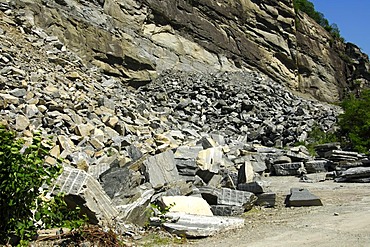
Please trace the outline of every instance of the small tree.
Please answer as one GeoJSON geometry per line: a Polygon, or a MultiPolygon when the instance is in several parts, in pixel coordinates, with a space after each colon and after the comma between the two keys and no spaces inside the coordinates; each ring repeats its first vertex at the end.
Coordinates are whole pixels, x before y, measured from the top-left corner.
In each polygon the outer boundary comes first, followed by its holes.
{"type": "Polygon", "coordinates": [[[370,148],[370,88],[362,91],[358,98],[353,95],[351,95],[341,103],[345,113],[339,116],[339,126],[341,127],[341,131],[343,135],[349,143],[352,148],[360,152],[368,153],[370,148]]]}
{"type": "Polygon", "coordinates": [[[52,166],[45,164],[44,159],[48,153],[49,149],[42,139],[40,135],[36,134],[33,139],[31,145],[26,145],[23,139],[16,138],[16,134],[5,127],[0,125],[0,229],[0,244],[6,244],[10,241],[15,239],[20,240],[28,240],[35,236],[37,228],[45,228],[65,226],[77,226],[83,223],[76,210],[70,210],[63,199],[63,195],[57,195],[53,197],[45,197],[45,193],[40,190],[43,185],[51,185],[52,181],[61,173],[61,166],[57,165],[52,166]]]}

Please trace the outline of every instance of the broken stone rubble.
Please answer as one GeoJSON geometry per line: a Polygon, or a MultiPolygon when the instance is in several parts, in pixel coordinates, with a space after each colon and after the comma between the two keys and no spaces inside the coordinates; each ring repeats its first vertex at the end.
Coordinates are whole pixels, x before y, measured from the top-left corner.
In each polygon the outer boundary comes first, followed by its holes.
{"type": "MultiPolygon", "coordinates": [[[[276,194],[268,191],[256,180],[258,174],[269,173],[275,165],[293,167],[291,162],[300,162],[298,166],[283,175],[299,175],[303,171],[297,170],[309,163],[307,153],[300,149],[285,150],[272,147],[292,144],[303,135],[302,129],[309,131],[315,121],[329,128],[335,122],[331,119],[338,113],[336,107],[299,98],[279,84],[256,73],[244,72],[237,73],[193,74],[182,72],[168,72],[140,90],[131,90],[119,79],[100,73],[96,67],[88,67],[72,52],[55,44],[58,40],[37,29],[20,36],[10,31],[6,35],[0,34],[2,49],[11,51],[7,62],[11,65],[1,70],[0,105],[1,120],[6,122],[20,133],[27,134],[35,130],[41,131],[45,137],[52,136],[56,144],[54,158],[64,158],[65,168],[57,183],[72,202],[81,204],[93,222],[109,222],[115,219],[142,225],[146,223],[150,203],[164,193],[182,195],[189,199],[205,195],[214,214],[225,215],[240,215],[255,204],[271,206],[275,205],[276,194]],[[20,42],[39,49],[17,48],[14,44],[20,42]],[[299,113],[298,105],[303,108],[309,121],[299,113]],[[24,57],[25,52],[33,58],[25,64],[24,57]],[[184,187],[179,186],[176,182],[183,183],[184,187]]],[[[191,236],[209,236],[223,229],[232,229],[243,225],[242,220],[231,218],[186,216],[179,216],[179,227],[167,224],[168,229],[191,236]],[[193,220],[199,223],[194,225],[186,220],[193,220]]],[[[335,152],[327,150],[328,161],[334,155],[359,160],[359,155],[352,153],[335,152]]],[[[322,171],[322,166],[309,166],[316,172],[322,171]]]]}

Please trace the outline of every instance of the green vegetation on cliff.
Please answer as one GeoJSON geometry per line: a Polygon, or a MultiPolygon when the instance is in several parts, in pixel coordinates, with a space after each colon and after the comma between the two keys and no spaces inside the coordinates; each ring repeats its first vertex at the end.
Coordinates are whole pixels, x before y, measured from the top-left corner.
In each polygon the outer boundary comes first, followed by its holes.
{"type": "Polygon", "coordinates": [[[368,153],[370,148],[370,108],[369,110],[370,102],[370,88],[362,91],[358,97],[351,95],[346,99],[342,102],[342,106],[345,112],[339,118],[339,125],[341,129],[341,134],[346,140],[349,143],[350,147],[360,152],[368,153]]]}
{"type": "Polygon", "coordinates": [[[328,20],[325,18],[323,13],[316,11],[313,3],[307,0],[293,0],[294,7],[296,11],[301,11],[305,13],[313,19],[320,25],[326,29],[335,38],[339,38],[343,39],[340,34],[340,31],[338,27],[335,23],[330,24],[328,20]]]}

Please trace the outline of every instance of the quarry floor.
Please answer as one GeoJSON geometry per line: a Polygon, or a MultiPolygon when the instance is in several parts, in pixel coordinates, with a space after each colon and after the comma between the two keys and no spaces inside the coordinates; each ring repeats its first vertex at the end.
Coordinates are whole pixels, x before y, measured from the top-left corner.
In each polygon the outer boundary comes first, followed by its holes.
{"type": "Polygon", "coordinates": [[[253,209],[245,214],[246,223],[244,227],[240,229],[218,234],[219,235],[198,240],[190,240],[185,244],[180,246],[223,247],[231,246],[234,247],[244,246],[253,247],[319,246],[321,247],[332,246],[340,247],[349,246],[370,246],[370,184],[338,183],[331,181],[312,183],[301,183],[297,177],[268,177],[267,180],[271,182],[271,189],[277,193],[277,204],[275,208],[269,208],[253,209]],[[306,188],[311,192],[321,198],[324,206],[316,207],[305,207],[289,208],[285,207],[284,202],[286,196],[292,187],[301,188],[306,188]]]}

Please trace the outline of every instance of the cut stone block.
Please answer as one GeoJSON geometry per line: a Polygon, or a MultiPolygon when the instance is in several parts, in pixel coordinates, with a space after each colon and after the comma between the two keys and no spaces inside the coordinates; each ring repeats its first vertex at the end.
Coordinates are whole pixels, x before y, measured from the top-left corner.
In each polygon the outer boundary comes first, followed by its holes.
{"type": "Polygon", "coordinates": [[[291,188],[290,193],[287,198],[287,206],[299,207],[304,206],[321,206],[323,205],[319,197],[316,196],[311,193],[306,189],[295,188],[291,188]]]}
{"type": "Polygon", "coordinates": [[[277,164],[273,165],[273,166],[275,170],[275,174],[279,176],[291,176],[300,175],[301,173],[305,173],[305,170],[303,162],[298,162],[294,163],[282,164],[277,164]]]}
{"type": "Polygon", "coordinates": [[[204,199],[199,197],[183,196],[164,196],[159,199],[160,204],[161,203],[162,208],[169,208],[170,213],[171,212],[180,212],[189,214],[200,215],[205,215],[212,216],[213,214],[211,210],[210,206],[204,199]]]}
{"type": "Polygon", "coordinates": [[[167,222],[162,225],[170,232],[176,234],[180,236],[185,236],[189,238],[195,238],[206,237],[214,235],[223,231],[231,230],[243,227],[244,225],[244,219],[231,217],[215,216],[207,216],[193,215],[182,213],[171,212],[166,214],[166,216],[175,219],[179,219],[175,222],[167,222]]]}
{"type": "Polygon", "coordinates": [[[222,205],[213,205],[212,204],[211,209],[214,215],[219,216],[237,216],[243,214],[245,210],[245,208],[241,206],[222,205]]]}
{"type": "Polygon", "coordinates": [[[59,191],[66,193],[66,200],[73,205],[77,205],[81,206],[83,212],[87,214],[91,222],[96,223],[101,223],[103,222],[108,223],[112,221],[118,214],[118,212],[112,203],[110,199],[96,179],[82,170],[77,169],[68,167],[64,167],[62,174],[58,178],[56,183],[59,187],[59,191]]]}
{"type": "Polygon", "coordinates": [[[311,160],[313,161],[308,161],[305,163],[305,167],[307,171],[307,173],[313,173],[326,172],[327,170],[328,165],[328,161],[326,160],[311,160]]]}
{"type": "Polygon", "coordinates": [[[222,188],[221,191],[221,195],[218,199],[218,204],[229,205],[243,206],[244,208],[249,209],[252,207],[257,198],[254,194],[250,192],[234,190],[226,188],[222,188]]]}
{"type": "Polygon", "coordinates": [[[179,180],[180,178],[178,171],[175,164],[174,153],[170,150],[166,151],[166,152],[147,158],[143,163],[145,167],[145,176],[148,181],[152,184],[153,188],[159,188],[171,182],[179,180]]]}

